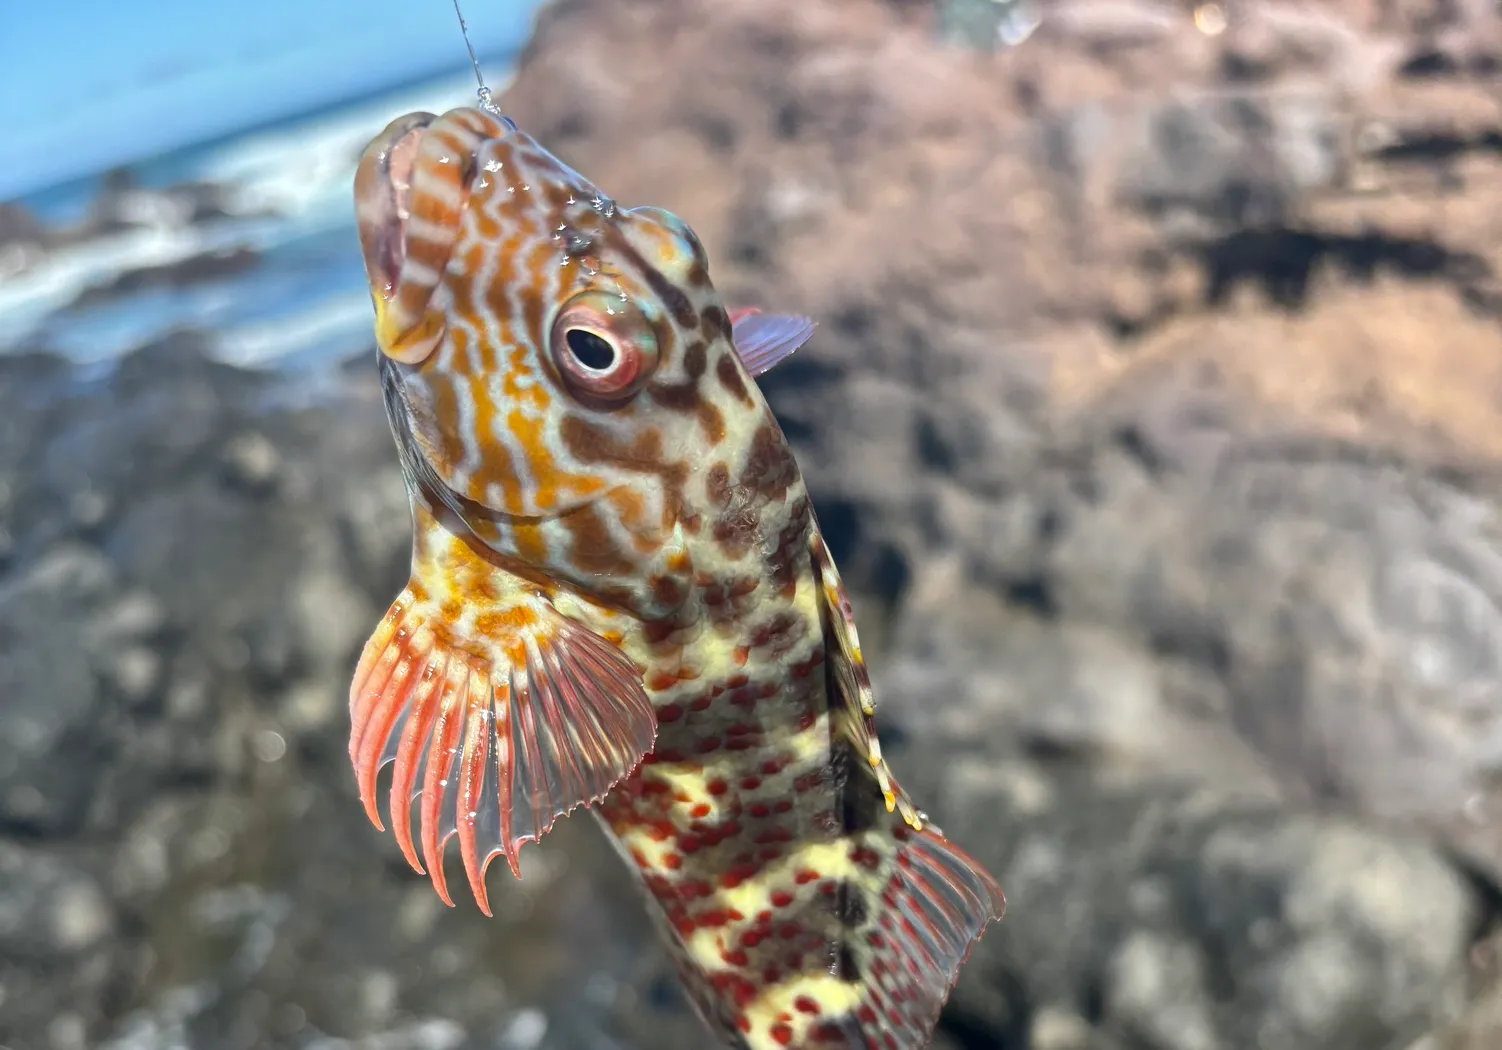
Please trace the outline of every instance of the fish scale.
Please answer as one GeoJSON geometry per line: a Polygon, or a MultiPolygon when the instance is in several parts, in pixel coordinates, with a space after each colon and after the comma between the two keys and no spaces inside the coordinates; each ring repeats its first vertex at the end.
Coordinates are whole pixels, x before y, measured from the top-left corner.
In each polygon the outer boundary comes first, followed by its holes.
{"type": "Polygon", "coordinates": [[[517,875],[517,852],[577,806],[589,806],[638,879],[696,1010],[728,1047],[920,1050],[972,945],[1006,905],[997,883],[923,817],[890,773],[876,737],[872,695],[852,612],[789,445],[754,381],[809,339],[808,319],[723,308],[710,281],[704,248],[684,222],[658,208],[622,208],[502,117],[467,109],[399,118],[369,146],[356,176],[357,216],[376,309],[382,387],[413,510],[412,578],[366,646],[351,685],[351,757],[366,813],[380,827],[376,772],[394,762],[387,811],[406,858],[451,903],[441,864],[447,841],[456,837],[471,892],[487,915],[486,867],[501,855],[517,875]]]}

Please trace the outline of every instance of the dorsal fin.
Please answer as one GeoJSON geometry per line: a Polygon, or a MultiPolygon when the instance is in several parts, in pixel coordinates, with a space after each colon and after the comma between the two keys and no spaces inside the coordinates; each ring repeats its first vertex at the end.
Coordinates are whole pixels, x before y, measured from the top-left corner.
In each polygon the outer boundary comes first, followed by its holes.
{"type": "Polygon", "coordinates": [[[929,1043],[944,1004],[968,954],[988,924],[1003,917],[1006,902],[1001,888],[980,864],[944,837],[915,807],[889,773],[876,740],[872,694],[851,607],[827,546],[816,526],[811,545],[830,663],[831,715],[835,729],[854,750],[852,780],[859,779],[864,765],[872,779],[846,785],[846,805],[862,811],[867,827],[850,829],[849,870],[835,897],[843,931],[831,945],[831,957],[838,961],[826,979],[799,982],[770,996],[770,1009],[764,1011],[774,1041],[790,1046],[829,1047],[835,1050],[920,1050],[929,1043]],[[799,994],[817,1009],[799,1009],[799,994]],[[795,1008],[778,1010],[789,997],[795,1008]]]}
{"type": "Polygon", "coordinates": [[[732,339],[738,356],[753,377],[765,373],[789,357],[812,337],[816,324],[812,319],[798,315],[762,313],[758,308],[739,308],[728,312],[732,327],[732,339]]]}

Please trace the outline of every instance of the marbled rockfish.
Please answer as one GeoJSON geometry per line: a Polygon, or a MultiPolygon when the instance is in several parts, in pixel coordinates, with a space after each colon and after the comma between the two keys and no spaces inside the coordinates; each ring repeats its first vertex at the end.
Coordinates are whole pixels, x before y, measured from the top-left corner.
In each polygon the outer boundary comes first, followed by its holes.
{"type": "Polygon", "coordinates": [[[851,610],[788,443],[753,379],[810,338],[808,319],[722,307],[701,242],[684,222],[658,207],[621,207],[497,112],[467,108],[398,118],[366,148],[354,183],[360,239],[372,291],[383,393],[410,497],[414,534],[410,581],[366,645],[352,684],[350,755],[364,807],[378,828],[377,771],[394,761],[388,814],[401,850],[449,904],[441,857],[455,836],[472,892],[486,914],[485,866],[497,855],[509,861],[574,807],[589,805],[640,880],[697,1010],[729,1047],[915,1050],[926,1045],[966,954],[1005,902],[997,882],[928,823],[888,772],[874,731],[872,694],[851,610]]]}

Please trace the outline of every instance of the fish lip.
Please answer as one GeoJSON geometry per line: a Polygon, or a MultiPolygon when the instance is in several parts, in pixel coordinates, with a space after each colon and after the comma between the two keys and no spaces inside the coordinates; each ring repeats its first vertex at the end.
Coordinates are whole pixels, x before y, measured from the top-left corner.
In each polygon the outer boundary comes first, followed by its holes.
{"type": "Polygon", "coordinates": [[[423,134],[439,117],[428,112],[414,112],[394,120],[365,149],[356,172],[355,189],[358,232],[372,293],[389,302],[394,295],[405,254],[406,230],[411,189],[410,181],[423,134]]]}

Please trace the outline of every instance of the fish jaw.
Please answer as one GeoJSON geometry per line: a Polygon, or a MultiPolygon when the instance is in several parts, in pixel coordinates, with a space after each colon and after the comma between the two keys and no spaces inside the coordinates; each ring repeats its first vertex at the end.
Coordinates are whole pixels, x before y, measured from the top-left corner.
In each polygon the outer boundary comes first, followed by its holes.
{"type": "MultiPolygon", "coordinates": [[[[453,906],[443,873],[443,852],[449,838],[457,836],[468,883],[482,913],[490,914],[484,878],[490,860],[503,854],[517,878],[519,849],[540,839],[571,809],[594,804],[634,772],[655,741],[656,719],[636,666],[620,650],[609,626],[592,629],[562,612],[549,589],[510,574],[434,513],[414,499],[414,553],[411,579],[366,644],[351,683],[349,752],[364,808],[371,822],[382,828],[375,784],[381,767],[395,762],[388,798],[392,830],[407,861],[419,873],[428,873],[442,901],[453,906]],[[412,838],[412,803],[417,802],[421,861],[412,838]]],[[[602,626],[612,621],[608,610],[592,610],[602,626]]]]}
{"type": "Polygon", "coordinates": [[[516,129],[508,120],[475,110],[459,109],[439,117],[422,111],[396,118],[365,147],[357,167],[354,182],[357,228],[376,314],[376,341],[382,353],[406,365],[427,359],[445,334],[447,306],[444,274],[457,243],[477,167],[476,152],[487,139],[516,129]]]}

